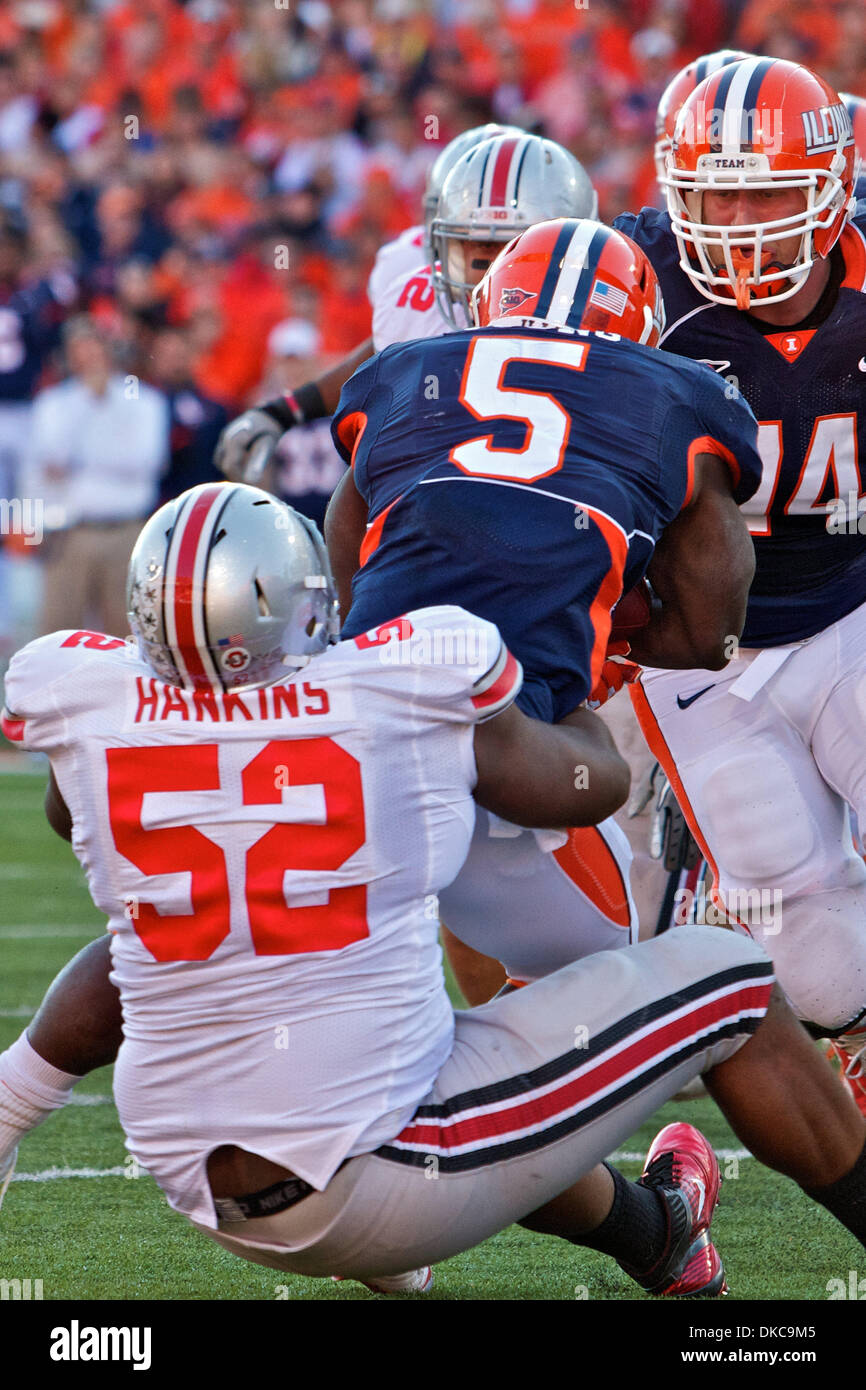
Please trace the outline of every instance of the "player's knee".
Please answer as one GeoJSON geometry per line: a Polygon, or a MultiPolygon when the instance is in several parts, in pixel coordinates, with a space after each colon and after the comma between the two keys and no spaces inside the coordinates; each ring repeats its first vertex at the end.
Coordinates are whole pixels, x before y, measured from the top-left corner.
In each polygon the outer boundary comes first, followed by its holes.
{"type": "Polygon", "coordinates": [[[771,928],[753,921],[750,928],[757,942],[771,955],[777,977],[796,1016],[818,1033],[840,1032],[866,1009],[866,887],[862,885],[833,891],[782,896],[771,928]]]}
{"type": "Polygon", "coordinates": [[[723,879],[729,875],[738,882],[757,886],[776,883],[797,870],[820,853],[813,816],[807,804],[796,792],[789,769],[780,757],[770,753],[758,762],[751,755],[734,757],[715,768],[704,785],[704,829],[710,843],[720,845],[718,860],[723,879]]]}

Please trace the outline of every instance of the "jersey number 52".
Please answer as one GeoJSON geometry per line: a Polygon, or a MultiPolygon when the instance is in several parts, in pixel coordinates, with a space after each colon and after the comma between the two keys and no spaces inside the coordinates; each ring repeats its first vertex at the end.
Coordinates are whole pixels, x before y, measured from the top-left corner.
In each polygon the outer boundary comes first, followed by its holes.
{"type": "Polygon", "coordinates": [[[141,822],[144,794],[215,791],[220,788],[219,746],[215,743],[183,747],[134,747],[107,750],[110,824],[117,850],[145,876],[190,874],[191,914],[161,915],[152,902],[138,901],[130,914],[136,933],[157,961],[207,960],[230,933],[232,891],[243,891],[255,955],[282,955],[335,950],[368,936],[366,885],[332,886],[324,904],[288,907],[282,882],[286,870],[304,870],[312,874],[336,871],[365,843],[365,823],[360,765],[356,759],[329,738],[272,740],[241,769],[242,806],[280,805],[283,786],[321,785],[325,804],[324,824],[282,823],[272,825],[246,852],[244,879],[235,889],[229,882],[225,853],[216,842],[192,825],[145,829],[141,822]]]}

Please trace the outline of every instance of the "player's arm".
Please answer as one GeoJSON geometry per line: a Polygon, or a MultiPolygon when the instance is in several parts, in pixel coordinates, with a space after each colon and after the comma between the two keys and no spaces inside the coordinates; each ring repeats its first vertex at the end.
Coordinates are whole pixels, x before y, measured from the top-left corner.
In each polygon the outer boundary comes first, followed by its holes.
{"type": "Polygon", "coordinates": [[[325,517],[324,531],[332,571],[337,589],[341,614],[345,617],[351,607],[351,582],[360,565],[360,550],[365,536],[368,514],[367,504],[358,492],[353,472],[350,468],[341,479],[330,500],[325,517]]]}
{"type": "Polygon", "coordinates": [[[361,364],[374,354],[373,340],[371,336],[334,366],[314,380],[248,410],[227,425],[219,437],[214,456],[214,465],[231,480],[257,483],[270,462],[279,439],[292,427],[335,414],[343,385],[361,364]]]}
{"type": "Polygon", "coordinates": [[[46,791],[44,805],[46,816],[53,830],[63,839],[71,842],[72,834],[72,820],[71,815],[58,787],[52,767],[49,774],[49,779],[46,791]]]}
{"type": "Polygon", "coordinates": [[[585,707],[578,708],[557,725],[549,725],[526,715],[513,703],[504,711],[475,729],[474,744],[478,778],[473,796],[482,806],[507,820],[526,827],[591,826],[605,819],[624,803],[629,793],[630,773],[603,721],[585,707]]]}
{"type": "Polygon", "coordinates": [[[725,461],[713,454],[699,454],[695,461],[695,484],[691,502],[664,531],[656,547],[647,575],[659,600],[648,625],[630,638],[632,659],[642,665],[673,669],[690,668],[721,669],[728,663],[745,622],[748,594],[755,568],[754,549],[746,524],[732,495],[730,474],[725,461]]]}

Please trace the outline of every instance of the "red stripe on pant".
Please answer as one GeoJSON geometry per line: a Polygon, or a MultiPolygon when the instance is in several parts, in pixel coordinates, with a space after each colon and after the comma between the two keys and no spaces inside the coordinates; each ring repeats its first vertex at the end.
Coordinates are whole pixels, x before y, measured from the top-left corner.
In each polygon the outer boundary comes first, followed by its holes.
{"type": "Polygon", "coordinates": [[[754,985],[738,986],[718,999],[702,1003],[686,1015],[660,1024],[653,1032],[624,1048],[620,1048],[605,1061],[586,1070],[585,1065],[577,1061],[578,1075],[567,1079],[554,1090],[514,1105],[509,1105],[464,1120],[454,1119],[438,1125],[425,1120],[411,1123],[391,1142],[422,1145],[427,1150],[445,1150],[499,1138],[530,1126],[555,1122],[560,1115],[593,1098],[595,1094],[621,1081],[638,1067],[651,1062],[658,1055],[698,1039],[701,1034],[738,1019],[744,1012],[767,1009],[773,984],[771,979],[754,985]]]}

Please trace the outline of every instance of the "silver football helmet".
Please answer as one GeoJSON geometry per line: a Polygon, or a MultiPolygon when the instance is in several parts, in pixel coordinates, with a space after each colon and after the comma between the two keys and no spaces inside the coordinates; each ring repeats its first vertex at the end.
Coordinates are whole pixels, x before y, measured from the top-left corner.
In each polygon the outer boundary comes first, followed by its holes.
{"type": "Polygon", "coordinates": [[[431,231],[434,256],[433,283],[443,315],[455,326],[454,304],[461,303],[470,323],[470,295],[487,267],[469,265],[467,244],[481,242],[508,242],[535,223],[562,218],[597,219],[598,197],[584,168],[569,152],[552,140],[522,133],[496,136],[481,143],[462,156],[445,179],[431,231]]]}
{"type": "Polygon", "coordinates": [[[250,486],[228,482],[199,485],[164,505],[145,523],[131,555],[127,583],[127,616],[144,658],[161,680],[190,689],[234,691],[253,689],[284,679],[338,638],[338,605],[324,542],[314,524],[268,493],[250,486]]]}
{"type": "Polygon", "coordinates": [[[522,135],[523,131],[518,127],[489,123],[465,131],[454,138],[438,155],[429,172],[423,203],[424,219],[424,245],[428,261],[431,265],[434,259],[431,238],[431,225],[436,214],[439,198],[446,178],[461,157],[480,143],[501,134],[522,135]]]}

